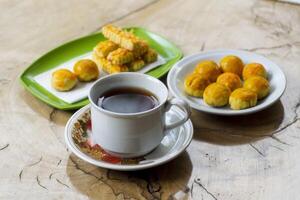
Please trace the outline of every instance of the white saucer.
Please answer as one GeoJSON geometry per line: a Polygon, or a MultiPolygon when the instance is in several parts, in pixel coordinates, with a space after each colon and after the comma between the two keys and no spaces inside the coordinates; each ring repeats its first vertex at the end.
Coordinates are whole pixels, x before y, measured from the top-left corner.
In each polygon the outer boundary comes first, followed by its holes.
{"type": "MultiPolygon", "coordinates": [[[[175,158],[185,150],[191,142],[193,135],[193,129],[192,122],[189,120],[183,125],[170,131],[163,139],[159,146],[154,151],[142,157],[134,159],[121,159],[108,156],[105,152],[98,147],[91,148],[86,145],[90,142],[87,139],[92,133],[90,129],[90,106],[87,105],[76,112],[69,120],[65,128],[65,140],[68,147],[72,152],[80,158],[94,165],[105,168],[124,171],[128,171],[145,169],[160,165],[169,161],[175,158]],[[110,160],[109,162],[104,160],[106,159],[110,160]]],[[[174,107],[166,114],[166,119],[168,122],[175,121],[184,116],[181,110],[175,107],[174,107]]]]}
{"type": "Polygon", "coordinates": [[[264,109],[270,106],[274,103],[280,98],[284,91],[286,87],[286,79],[284,74],[280,68],[276,64],[264,57],[250,52],[235,50],[215,50],[211,51],[208,51],[197,53],[193,55],[185,57],[174,65],[170,71],[168,75],[167,81],[169,90],[171,91],[172,95],[185,101],[193,108],[197,110],[209,113],[221,115],[243,115],[253,113],[264,109]],[[191,73],[194,69],[197,63],[202,60],[213,60],[218,63],[222,57],[227,55],[235,55],[241,58],[245,64],[251,62],[257,62],[262,64],[266,68],[271,89],[270,93],[267,97],[262,100],[258,101],[257,105],[253,107],[247,109],[241,110],[231,110],[229,106],[219,108],[215,108],[208,105],[200,98],[195,98],[187,95],[184,91],[184,79],[187,74],[191,73]]]}

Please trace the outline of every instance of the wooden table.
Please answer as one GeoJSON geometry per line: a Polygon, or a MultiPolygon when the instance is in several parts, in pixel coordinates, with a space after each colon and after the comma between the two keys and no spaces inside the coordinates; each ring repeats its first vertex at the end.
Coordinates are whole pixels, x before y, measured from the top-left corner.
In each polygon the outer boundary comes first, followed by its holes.
{"type": "Polygon", "coordinates": [[[300,5],[272,1],[252,0],[245,1],[233,0],[227,1],[171,0],[123,1],[119,0],[101,1],[68,0],[62,1],[45,0],[41,1],[35,0],[22,1],[12,0],[1,0],[0,5],[0,101],[1,105],[0,110],[0,199],[156,199],[254,200],[291,200],[300,199],[299,189],[300,185],[300,129],[299,116],[300,108],[300,5]],[[112,23],[122,26],[141,26],[164,36],[179,46],[186,55],[200,51],[221,48],[243,49],[263,55],[276,62],[286,74],[288,82],[287,89],[280,101],[268,109],[252,115],[239,117],[223,117],[210,115],[194,111],[192,116],[195,132],[193,141],[186,151],[178,158],[165,165],[144,171],[130,172],[120,172],[98,168],[79,159],[66,149],[64,141],[64,127],[72,113],[54,109],[34,97],[19,84],[18,75],[31,63],[40,56],[55,47],[70,40],[94,32],[107,23],[112,23]]]}

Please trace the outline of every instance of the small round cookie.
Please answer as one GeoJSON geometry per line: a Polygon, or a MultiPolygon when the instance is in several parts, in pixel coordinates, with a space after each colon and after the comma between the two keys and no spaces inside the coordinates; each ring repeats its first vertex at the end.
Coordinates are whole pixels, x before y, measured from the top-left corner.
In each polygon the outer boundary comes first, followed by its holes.
{"type": "Polygon", "coordinates": [[[229,55],[224,57],[223,57],[220,62],[220,67],[222,68],[223,72],[231,72],[236,74],[242,77],[243,67],[244,67],[243,64],[242,60],[238,57],[233,55],[229,55]]]}
{"type": "Polygon", "coordinates": [[[257,94],[254,92],[248,89],[244,88],[239,88],[232,92],[229,98],[229,102],[231,109],[235,110],[239,110],[249,108],[255,106],[257,103],[257,94]]]}
{"type": "Polygon", "coordinates": [[[59,69],[55,71],[52,74],[51,84],[53,88],[59,91],[67,91],[71,90],[75,86],[77,82],[77,78],[76,75],[69,70],[67,69],[59,69]]]}
{"type": "Polygon", "coordinates": [[[191,96],[198,97],[202,97],[203,95],[203,93],[206,87],[211,83],[209,79],[197,73],[191,73],[193,74],[189,74],[185,79],[184,84],[184,88],[186,93],[191,96]]]}
{"type": "Polygon", "coordinates": [[[230,89],[227,87],[221,84],[217,83],[211,83],[204,91],[204,92],[203,96],[204,100],[208,105],[216,107],[221,107],[227,105],[228,103],[229,98],[230,94],[230,89]]]}
{"type": "Polygon", "coordinates": [[[217,78],[221,73],[221,71],[218,65],[213,61],[209,60],[204,60],[206,61],[200,61],[202,62],[198,63],[195,69],[195,72],[200,74],[204,76],[205,77],[207,77],[210,81],[214,82],[218,79],[217,78]]]}
{"type": "Polygon", "coordinates": [[[266,97],[269,93],[270,89],[269,82],[264,78],[260,76],[253,76],[249,78],[244,82],[244,88],[250,89],[251,90],[256,93],[257,93],[257,96],[258,100],[263,98],[266,97]]]}
{"type": "Polygon", "coordinates": [[[239,76],[236,74],[230,72],[226,72],[222,74],[217,78],[217,83],[218,83],[222,84],[226,86],[232,91],[233,91],[238,88],[242,87],[242,82],[239,76]]]}
{"type": "Polygon", "coordinates": [[[266,79],[267,79],[267,73],[263,65],[258,63],[249,63],[244,66],[243,73],[243,79],[245,80],[252,76],[260,76],[266,79]]]}
{"type": "Polygon", "coordinates": [[[73,68],[75,74],[81,82],[82,81],[86,82],[97,79],[99,75],[99,70],[96,63],[93,61],[89,59],[83,59],[76,62],[73,68]]]}

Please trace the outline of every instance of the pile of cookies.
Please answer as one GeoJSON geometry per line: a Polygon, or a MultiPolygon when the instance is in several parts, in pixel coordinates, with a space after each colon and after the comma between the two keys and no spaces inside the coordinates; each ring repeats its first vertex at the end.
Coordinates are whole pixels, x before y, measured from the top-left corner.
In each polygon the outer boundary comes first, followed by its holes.
{"type": "Polygon", "coordinates": [[[145,65],[153,62],[157,60],[157,54],[154,50],[150,48],[147,42],[137,37],[130,32],[125,31],[118,27],[111,25],[107,25],[102,28],[102,33],[108,40],[100,42],[101,43],[97,44],[93,51],[93,59],[102,70],[110,74],[115,73],[131,71],[137,71],[144,67],[145,65]]]}
{"type": "Polygon", "coordinates": [[[184,83],[185,92],[190,96],[203,98],[204,102],[209,105],[215,107],[220,107],[225,106],[229,103],[232,110],[239,110],[252,107],[256,105],[258,100],[265,98],[270,93],[270,87],[267,78],[267,72],[263,65],[259,63],[249,63],[245,65],[239,57],[232,55],[228,55],[221,59],[220,66],[212,60],[205,60],[198,63],[193,72],[186,77],[184,83]]]}

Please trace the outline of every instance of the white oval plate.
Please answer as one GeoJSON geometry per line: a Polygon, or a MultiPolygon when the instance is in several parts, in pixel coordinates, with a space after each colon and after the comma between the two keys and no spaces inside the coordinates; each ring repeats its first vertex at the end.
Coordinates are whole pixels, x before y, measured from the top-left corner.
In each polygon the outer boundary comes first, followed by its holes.
{"type": "Polygon", "coordinates": [[[270,106],[274,103],[280,98],[284,91],[286,86],[286,79],[284,74],[280,68],[274,63],[268,59],[260,55],[253,53],[244,51],[236,50],[227,50],[217,50],[201,52],[196,54],[185,57],[181,60],[175,64],[168,74],[167,83],[172,95],[185,101],[194,109],[208,113],[220,115],[243,115],[253,113],[264,109],[270,106]],[[189,96],[184,92],[184,80],[185,76],[193,71],[197,63],[202,60],[213,60],[218,63],[222,57],[227,55],[235,55],[241,58],[245,64],[252,62],[257,62],[262,64],[266,69],[268,74],[268,78],[271,88],[270,93],[267,97],[262,100],[258,101],[257,105],[253,107],[247,109],[241,110],[233,110],[228,106],[223,107],[219,108],[215,108],[208,105],[204,102],[202,98],[197,98],[189,96]]]}
{"type": "MultiPolygon", "coordinates": [[[[101,159],[97,159],[88,153],[83,151],[74,138],[78,138],[77,130],[82,130],[80,124],[84,123],[88,124],[85,121],[89,120],[90,114],[90,105],[87,105],[76,112],[69,120],[65,128],[65,141],[69,149],[77,156],[83,160],[94,165],[105,168],[110,169],[124,171],[129,171],[145,169],[160,165],[169,161],[175,158],[183,152],[187,148],[191,141],[193,136],[193,129],[192,122],[189,120],[181,126],[171,130],[166,135],[161,142],[157,148],[147,155],[143,156],[143,160],[139,161],[134,164],[129,164],[125,162],[115,163],[111,163],[104,161],[101,159]],[[73,126],[76,122],[77,126],[73,126]]],[[[167,122],[176,121],[184,116],[181,110],[175,107],[173,107],[166,115],[167,122]]],[[[89,130],[83,134],[78,137],[90,137],[88,135],[92,134],[91,130],[89,130]]]]}

